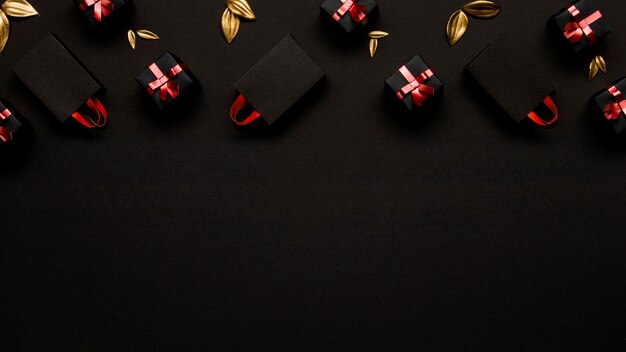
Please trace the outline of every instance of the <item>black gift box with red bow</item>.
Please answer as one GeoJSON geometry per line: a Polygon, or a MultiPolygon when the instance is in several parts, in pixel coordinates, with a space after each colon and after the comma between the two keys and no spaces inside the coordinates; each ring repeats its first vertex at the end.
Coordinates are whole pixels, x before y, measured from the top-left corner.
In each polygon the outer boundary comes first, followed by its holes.
{"type": "Polygon", "coordinates": [[[363,27],[371,20],[375,19],[378,15],[378,4],[372,0],[326,0],[320,5],[321,11],[323,16],[329,18],[332,22],[336,23],[347,33],[351,33],[357,29],[363,27]]]}
{"type": "Polygon", "coordinates": [[[25,128],[26,126],[24,119],[19,115],[14,107],[8,103],[0,100],[0,145],[19,139],[19,136],[25,128]]]}
{"type": "Polygon", "coordinates": [[[444,85],[441,80],[437,77],[433,71],[422,58],[421,56],[417,55],[388,78],[385,83],[387,88],[393,93],[395,97],[399,100],[411,111],[421,107],[442,96],[444,85]]]}
{"type": "Polygon", "coordinates": [[[610,32],[608,23],[602,13],[595,4],[593,0],[580,0],[572,3],[551,18],[550,22],[564,42],[577,53],[595,45],[600,39],[610,32]]]}
{"type": "Polygon", "coordinates": [[[169,106],[174,102],[178,101],[184,96],[199,85],[198,81],[187,66],[176,56],[169,52],[166,52],[154,62],[149,65],[147,69],[137,76],[136,80],[139,84],[150,96],[161,110],[169,106]]]}
{"type": "Polygon", "coordinates": [[[608,121],[617,133],[621,133],[626,127],[626,77],[625,77],[613,83],[608,89],[604,89],[595,95],[592,100],[598,108],[602,111],[604,119],[608,121]]]}
{"type": "Polygon", "coordinates": [[[74,0],[78,8],[90,26],[99,27],[128,17],[134,10],[134,5],[132,0],[74,0]]]}

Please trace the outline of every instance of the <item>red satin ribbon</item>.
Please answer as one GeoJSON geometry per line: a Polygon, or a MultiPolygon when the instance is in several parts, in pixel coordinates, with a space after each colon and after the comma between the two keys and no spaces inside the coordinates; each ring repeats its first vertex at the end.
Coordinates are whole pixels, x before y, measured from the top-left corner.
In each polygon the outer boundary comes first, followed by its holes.
{"type": "Polygon", "coordinates": [[[248,117],[241,121],[237,120],[237,116],[239,113],[248,103],[244,96],[240,94],[231,107],[230,111],[230,115],[231,119],[236,125],[241,126],[245,126],[255,121],[261,117],[260,113],[258,113],[255,109],[248,117]]]}
{"type": "Polygon", "coordinates": [[[601,12],[597,11],[584,19],[582,15],[575,5],[571,5],[568,9],[575,21],[567,23],[564,28],[564,35],[573,43],[579,42],[585,35],[592,46],[596,42],[597,38],[590,25],[603,17],[601,12]]]}
{"type": "Polygon", "coordinates": [[[422,106],[422,103],[428,99],[428,96],[434,96],[435,92],[434,88],[431,87],[424,84],[424,82],[434,75],[431,69],[429,69],[421,73],[418,77],[414,77],[413,75],[406,66],[402,66],[399,70],[400,72],[409,83],[397,92],[397,96],[401,101],[407,94],[411,93],[414,104],[418,106],[422,106]]]}
{"type": "MultiPolygon", "coordinates": [[[[7,142],[12,140],[12,132],[4,127],[0,126],[0,141],[3,143],[7,142]]],[[[6,109],[0,113],[0,122],[2,122],[12,115],[12,114],[9,109],[4,108],[6,109]]]]}
{"type": "Polygon", "coordinates": [[[626,116],[626,101],[623,96],[622,92],[615,86],[613,86],[608,89],[611,94],[616,98],[616,102],[611,104],[606,105],[603,110],[607,119],[610,120],[617,120],[621,113],[624,113],[626,116]]]}
{"type": "Polygon", "coordinates": [[[98,22],[102,22],[103,17],[107,17],[113,13],[114,9],[114,4],[109,0],[85,0],[79,5],[80,11],[86,11],[90,7],[94,6],[94,12],[93,16],[98,22]]]}
{"type": "Polygon", "coordinates": [[[90,128],[103,127],[107,122],[108,118],[108,114],[103,104],[97,98],[93,97],[94,98],[89,98],[85,104],[86,108],[91,112],[96,115],[96,119],[92,118],[91,114],[83,114],[78,111],[72,114],[72,117],[82,125],[85,127],[90,128]]]}
{"type": "Polygon", "coordinates": [[[367,8],[363,5],[354,3],[356,0],[341,0],[343,4],[336,12],[332,17],[335,21],[339,22],[344,15],[349,12],[353,20],[358,23],[362,23],[367,17],[367,8]]]}
{"type": "Polygon", "coordinates": [[[157,89],[160,91],[160,97],[162,101],[167,101],[168,95],[175,99],[180,95],[180,86],[175,82],[172,79],[180,73],[188,68],[184,65],[177,65],[165,74],[159,69],[157,65],[153,63],[149,67],[149,68],[156,78],[155,81],[151,82],[148,86],[147,90],[149,94],[153,94],[157,89]]]}
{"type": "Polygon", "coordinates": [[[550,96],[548,96],[543,100],[543,104],[552,112],[553,116],[552,118],[548,120],[544,119],[537,114],[533,111],[527,115],[533,122],[540,126],[548,126],[554,124],[558,119],[558,109],[556,105],[550,96]]]}

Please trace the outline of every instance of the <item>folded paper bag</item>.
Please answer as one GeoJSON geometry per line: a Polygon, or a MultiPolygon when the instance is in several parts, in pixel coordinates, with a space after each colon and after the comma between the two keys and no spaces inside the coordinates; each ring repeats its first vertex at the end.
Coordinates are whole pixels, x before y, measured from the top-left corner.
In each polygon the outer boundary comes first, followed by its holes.
{"type": "Polygon", "coordinates": [[[241,127],[247,125],[261,118],[271,125],[323,78],[325,74],[300,46],[291,35],[287,35],[283,40],[258,62],[234,84],[235,88],[240,94],[231,107],[230,116],[234,123],[241,127]],[[254,110],[246,117],[241,119],[237,116],[248,104],[254,110]]]}
{"type": "Polygon", "coordinates": [[[60,41],[54,34],[48,34],[15,65],[13,70],[16,75],[47,108],[53,113],[60,122],[64,123],[72,118],[87,128],[102,127],[106,124],[108,116],[105,107],[96,96],[103,91],[103,87],[96,79],[60,41]]]}
{"type": "Polygon", "coordinates": [[[536,124],[542,126],[550,126],[558,120],[558,110],[551,96],[557,89],[556,84],[538,67],[541,67],[530,54],[519,48],[517,42],[513,40],[509,34],[503,33],[488,45],[465,67],[465,71],[490,95],[515,122],[519,123],[528,117],[536,124]]]}

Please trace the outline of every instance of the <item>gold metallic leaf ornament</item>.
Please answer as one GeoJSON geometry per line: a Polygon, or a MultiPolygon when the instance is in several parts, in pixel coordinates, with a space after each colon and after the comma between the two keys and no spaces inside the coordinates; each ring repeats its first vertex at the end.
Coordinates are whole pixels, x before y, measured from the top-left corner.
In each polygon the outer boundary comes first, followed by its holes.
{"type": "Polygon", "coordinates": [[[238,33],[240,26],[240,18],[233,13],[228,7],[223,14],[221,23],[222,27],[222,31],[225,38],[229,44],[234,40],[238,33]]]}
{"type": "Polygon", "coordinates": [[[378,39],[383,38],[389,35],[389,33],[382,31],[372,31],[368,33],[368,37],[372,39],[378,39]]]}
{"type": "Polygon", "coordinates": [[[13,17],[25,18],[35,16],[39,14],[34,8],[28,1],[24,0],[6,0],[2,5],[2,9],[6,15],[13,17]]]}
{"type": "Polygon", "coordinates": [[[256,20],[256,17],[251,8],[247,0],[226,0],[226,4],[228,8],[234,14],[245,19],[250,20],[256,20]]]}
{"type": "Polygon", "coordinates": [[[603,57],[597,54],[591,62],[589,68],[589,81],[593,80],[600,71],[606,74],[607,70],[606,65],[606,63],[603,57]]]}
{"type": "Polygon", "coordinates": [[[137,35],[141,38],[147,40],[156,40],[160,39],[158,35],[148,30],[142,29],[138,30],[137,31],[137,35]]]}
{"type": "Polygon", "coordinates": [[[128,33],[128,40],[133,50],[136,48],[136,36],[134,31],[133,30],[129,30],[128,33]]]}
{"type": "Polygon", "coordinates": [[[477,1],[473,1],[463,6],[463,11],[469,15],[476,18],[485,19],[490,19],[496,17],[501,11],[501,7],[492,1],[479,0],[477,1]]]}
{"type": "Polygon", "coordinates": [[[3,10],[0,10],[0,52],[1,54],[5,47],[9,37],[10,27],[9,21],[3,10]]]}
{"type": "Polygon", "coordinates": [[[369,44],[370,57],[373,58],[376,53],[378,46],[378,39],[370,39],[369,44]]]}
{"type": "Polygon", "coordinates": [[[467,29],[469,20],[465,14],[462,10],[458,10],[453,13],[448,22],[447,27],[447,35],[450,46],[452,46],[458,42],[462,38],[465,33],[467,29]]]}

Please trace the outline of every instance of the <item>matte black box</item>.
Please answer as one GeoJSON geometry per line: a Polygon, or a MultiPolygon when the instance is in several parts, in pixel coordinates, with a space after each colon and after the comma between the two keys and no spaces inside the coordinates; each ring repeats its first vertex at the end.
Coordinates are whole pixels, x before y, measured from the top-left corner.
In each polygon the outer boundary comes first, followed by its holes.
{"type": "Polygon", "coordinates": [[[596,106],[602,111],[604,119],[608,121],[617,133],[621,133],[626,127],[626,77],[613,83],[612,86],[597,93],[592,99],[596,106]]]}
{"type": "Polygon", "coordinates": [[[16,110],[13,106],[6,102],[0,100],[0,145],[14,140],[19,138],[19,136],[25,128],[25,123],[23,119],[16,110]]]}
{"type": "Polygon", "coordinates": [[[388,78],[385,82],[386,86],[394,95],[399,100],[406,106],[409,111],[413,111],[424,104],[428,104],[443,94],[444,84],[434,73],[420,55],[417,55],[388,78]]]}
{"type": "Polygon", "coordinates": [[[540,67],[532,55],[519,47],[519,43],[506,33],[499,35],[496,39],[485,47],[465,68],[465,72],[477,82],[503,109],[516,123],[520,123],[548,97],[556,91],[557,86],[540,67]]]}
{"type": "Polygon", "coordinates": [[[134,5],[132,0],[74,0],[78,8],[82,13],[89,25],[98,27],[118,21],[126,19],[134,10],[134,5]]]}
{"type": "Polygon", "coordinates": [[[151,64],[150,66],[135,78],[139,84],[150,96],[161,110],[169,106],[174,102],[180,100],[185,94],[199,86],[198,81],[188,67],[179,58],[168,51],[151,64]]]}
{"type": "Polygon", "coordinates": [[[555,15],[550,20],[550,24],[562,39],[577,53],[594,45],[600,39],[610,32],[609,26],[605,18],[595,4],[593,0],[580,0],[572,3],[555,15]]]}
{"type": "Polygon", "coordinates": [[[48,109],[53,113],[60,122],[64,123],[87,102],[90,98],[94,97],[104,89],[97,80],[59,40],[55,35],[49,33],[37,44],[14,66],[13,70],[17,76],[48,109]]]}
{"type": "Polygon", "coordinates": [[[287,35],[284,39],[257,63],[234,84],[235,88],[260,115],[268,124],[272,124],[280,117],[294,104],[321,80],[325,75],[324,71],[319,67],[300,46],[291,35],[287,35]]]}
{"type": "Polygon", "coordinates": [[[378,15],[379,11],[377,3],[372,0],[325,0],[320,6],[322,15],[331,21],[338,24],[347,33],[351,33],[360,28],[366,25],[368,21],[375,19],[378,15]],[[353,6],[348,9],[349,2],[344,7],[344,3],[353,1],[353,6]],[[358,15],[363,13],[365,17],[362,21],[358,15]],[[347,9],[343,15],[341,13],[345,9],[347,9]],[[355,20],[353,13],[357,16],[355,20]]]}

